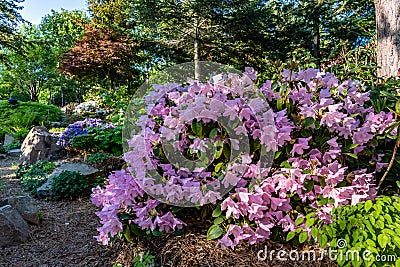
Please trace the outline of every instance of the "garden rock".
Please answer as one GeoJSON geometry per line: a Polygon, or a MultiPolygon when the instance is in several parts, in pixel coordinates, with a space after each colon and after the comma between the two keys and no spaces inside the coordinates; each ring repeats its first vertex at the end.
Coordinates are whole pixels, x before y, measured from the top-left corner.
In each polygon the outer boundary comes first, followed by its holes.
{"type": "Polygon", "coordinates": [[[7,147],[16,142],[16,139],[12,136],[8,134],[5,134],[4,141],[4,142],[3,146],[7,147]]]}
{"type": "Polygon", "coordinates": [[[96,115],[99,116],[103,116],[107,115],[107,110],[103,109],[97,109],[96,111],[96,115]]]}
{"type": "Polygon", "coordinates": [[[36,193],[40,197],[52,196],[51,195],[51,189],[52,181],[57,177],[64,171],[75,172],[77,172],[84,176],[88,178],[95,176],[101,173],[101,171],[89,165],[81,163],[65,163],[54,169],[52,173],[48,178],[48,179],[42,186],[38,188],[36,193]]]}
{"type": "Polygon", "coordinates": [[[6,247],[16,245],[23,242],[27,241],[29,236],[30,230],[28,225],[18,212],[17,210],[10,205],[6,205],[1,207],[0,208],[0,247],[6,247]]]}
{"type": "Polygon", "coordinates": [[[13,157],[17,157],[21,156],[22,152],[22,150],[20,149],[12,149],[10,150],[6,153],[9,153],[7,154],[13,157]]]}
{"type": "Polygon", "coordinates": [[[51,127],[56,128],[60,128],[61,126],[61,122],[52,122],[51,125],[51,127]]]}
{"type": "Polygon", "coordinates": [[[33,164],[39,161],[44,160],[57,159],[63,157],[65,153],[61,146],[57,145],[57,142],[59,137],[59,133],[49,133],[46,127],[37,126],[32,128],[28,135],[25,139],[23,143],[21,148],[22,152],[21,158],[22,164],[33,164]]]}
{"type": "Polygon", "coordinates": [[[34,204],[31,197],[26,196],[19,196],[15,197],[11,197],[6,200],[8,205],[10,205],[18,211],[18,212],[22,217],[24,219],[28,222],[38,225],[39,225],[39,210],[34,204]]]}

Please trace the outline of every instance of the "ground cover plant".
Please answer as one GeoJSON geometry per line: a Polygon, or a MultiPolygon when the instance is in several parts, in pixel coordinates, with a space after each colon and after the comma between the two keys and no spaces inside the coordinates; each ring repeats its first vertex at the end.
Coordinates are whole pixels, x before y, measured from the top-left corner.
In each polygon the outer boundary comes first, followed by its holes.
{"type": "Polygon", "coordinates": [[[26,190],[33,192],[47,181],[49,174],[54,170],[55,166],[55,162],[41,161],[37,162],[39,163],[33,164],[29,164],[20,166],[16,173],[16,177],[19,179],[26,190]]]}
{"type": "Polygon", "coordinates": [[[147,99],[147,114],[139,118],[140,130],[127,142],[131,150],[123,155],[129,166],[126,170],[117,171],[110,175],[105,188],[94,188],[92,196],[92,202],[102,209],[97,213],[103,226],[99,229],[98,241],[106,244],[123,233],[128,240],[132,234],[159,235],[165,232],[181,232],[190,222],[185,220],[185,214],[201,209],[201,221],[212,221],[207,234],[209,239],[218,239],[220,246],[233,248],[242,242],[257,243],[270,239],[283,242],[289,240],[299,243],[316,242],[324,245],[313,226],[317,220],[323,225],[334,223],[337,218],[331,212],[341,206],[352,206],[365,201],[372,201],[377,197],[376,174],[387,167],[377,149],[380,144],[389,142],[397,136],[397,129],[390,126],[395,122],[394,113],[382,111],[376,114],[370,104],[370,93],[360,82],[349,80],[341,82],[332,74],[313,69],[296,72],[285,69],[279,81],[267,81],[258,89],[252,83],[257,77],[253,69],[247,69],[243,76],[233,75],[228,77],[225,84],[201,84],[194,82],[187,85],[157,85],[147,99]],[[228,138],[227,131],[221,124],[207,118],[217,118],[220,113],[229,118],[232,127],[239,134],[247,134],[249,141],[249,151],[235,155],[232,165],[232,156],[238,148],[233,137],[228,138]],[[175,136],[176,127],[180,132],[180,140],[172,144],[188,159],[197,159],[196,166],[170,164],[167,159],[168,147],[161,144],[171,136],[175,136]],[[267,155],[270,150],[274,152],[272,166],[260,166],[260,158],[267,155]],[[194,203],[196,207],[174,207],[165,203],[182,203],[183,200],[194,203]],[[215,105],[205,108],[210,102],[216,100],[225,103],[229,108],[218,110],[221,106],[215,105]],[[190,120],[191,114],[208,112],[204,119],[190,120]],[[213,147],[213,162],[206,161],[205,153],[213,147]],[[194,196],[184,191],[195,186],[195,200],[183,198],[194,196]],[[212,139],[211,143],[203,141],[205,137],[212,139]],[[167,196],[164,201],[160,200],[159,195],[167,196]],[[222,197],[224,191],[230,192],[222,197]]]}

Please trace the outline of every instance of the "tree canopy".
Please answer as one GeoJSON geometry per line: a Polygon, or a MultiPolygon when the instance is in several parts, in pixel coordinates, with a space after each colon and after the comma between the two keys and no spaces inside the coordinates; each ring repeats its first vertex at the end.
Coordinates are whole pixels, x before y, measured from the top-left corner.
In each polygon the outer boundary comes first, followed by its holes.
{"type": "MultiPolygon", "coordinates": [[[[23,8],[20,4],[24,2],[24,0],[2,0],[0,3],[0,49],[6,48],[21,51],[21,47],[23,40],[18,33],[18,26],[22,23],[26,22],[22,17],[19,12],[23,8]]],[[[0,60],[4,61],[4,55],[0,53],[0,60]]]]}

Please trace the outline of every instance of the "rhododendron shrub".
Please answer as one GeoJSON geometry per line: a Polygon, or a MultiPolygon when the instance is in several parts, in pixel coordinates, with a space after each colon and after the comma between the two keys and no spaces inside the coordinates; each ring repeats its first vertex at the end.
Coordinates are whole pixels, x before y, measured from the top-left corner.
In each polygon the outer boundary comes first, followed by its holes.
{"type": "Polygon", "coordinates": [[[374,175],[386,165],[375,150],[386,134],[397,135],[394,131],[387,133],[387,129],[394,120],[392,113],[376,113],[369,106],[369,94],[360,83],[350,80],[340,83],[334,75],[313,69],[297,72],[284,69],[281,82],[268,81],[260,88],[255,88],[251,81],[256,79],[256,73],[250,68],[242,75],[227,75],[221,83],[199,83],[191,80],[187,85],[168,84],[156,86],[146,99],[147,115],[140,117],[137,124],[139,129],[128,142],[130,149],[124,156],[129,166],[126,170],[113,173],[104,189],[98,187],[93,190],[92,202],[102,209],[97,213],[103,225],[99,230],[98,240],[106,244],[118,233],[136,232],[140,229],[153,234],[178,230],[191,223],[185,220],[184,214],[197,209],[189,206],[203,206],[204,210],[213,210],[203,220],[216,218],[208,233],[209,238],[219,238],[219,243],[224,247],[234,247],[241,242],[246,241],[252,244],[291,232],[302,233],[302,239],[311,238],[312,224],[300,218],[307,216],[327,223],[331,222],[330,212],[333,207],[349,204],[353,205],[366,200],[375,198],[377,192],[374,175]],[[180,155],[177,162],[169,162],[174,155],[180,155]],[[172,204],[184,206],[178,210],[172,204]]]}

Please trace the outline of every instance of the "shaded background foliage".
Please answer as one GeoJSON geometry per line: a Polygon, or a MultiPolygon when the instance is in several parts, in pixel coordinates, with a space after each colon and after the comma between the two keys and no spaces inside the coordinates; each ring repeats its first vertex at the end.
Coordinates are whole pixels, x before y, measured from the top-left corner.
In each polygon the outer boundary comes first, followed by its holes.
{"type": "Polygon", "coordinates": [[[359,47],[375,47],[375,12],[373,0],[348,1],[330,0],[326,1],[284,0],[225,0],[221,1],[211,0],[185,1],[165,0],[126,0],[88,0],[89,16],[79,11],[54,11],[43,18],[41,24],[20,26],[24,21],[18,13],[21,0],[11,1],[1,3],[0,31],[25,42],[25,53],[11,45],[10,38],[1,37],[2,55],[7,63],[0,66],[0,97],[5,98],[11,96],[60,105],[71,102],[80,102],[104,92],[115,98],[128,100],[138,86],[154,72],[164,67],[197,59],[218,62],[242,69],[246,66],[254,66],[263,78],[271,78],[279,73],[283,66],[291,66],[292,61],[297,62],[298,68],[319,67],[337,72],[344,77],[353,73],[361,77],[365,73],[374,75],[375,62],[369,61],[354,65],[349,61],[359,47]],[[110,38],[103,39],[105,32],[110,38]],[[85,55],[85,49],[91,50],[85,55]],[[94,60],[89,60],[89,53],[94,60]]]}

